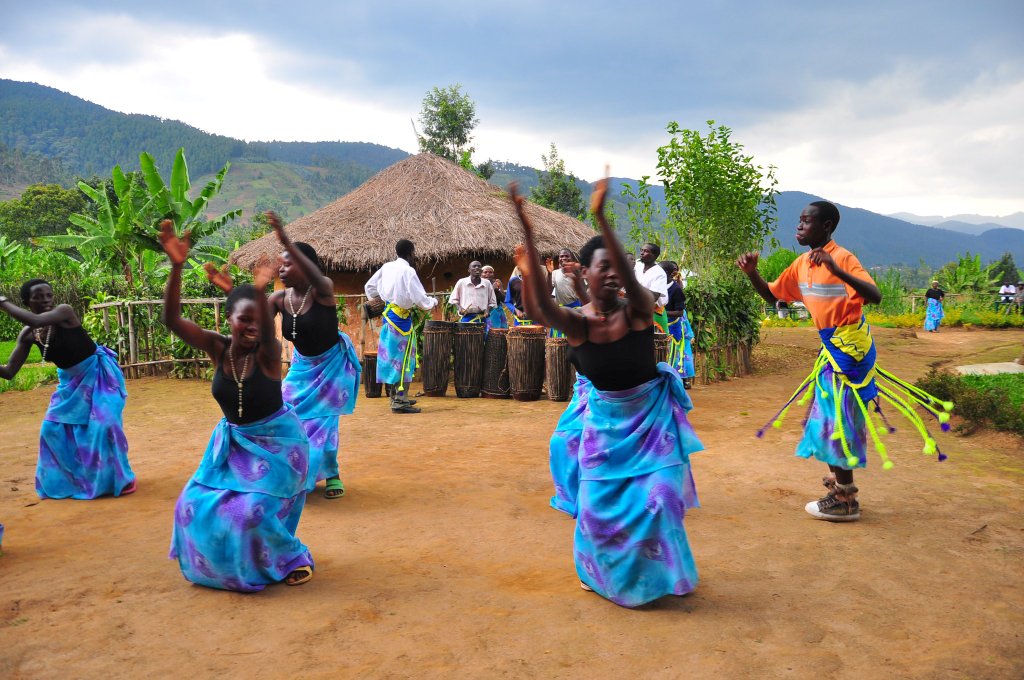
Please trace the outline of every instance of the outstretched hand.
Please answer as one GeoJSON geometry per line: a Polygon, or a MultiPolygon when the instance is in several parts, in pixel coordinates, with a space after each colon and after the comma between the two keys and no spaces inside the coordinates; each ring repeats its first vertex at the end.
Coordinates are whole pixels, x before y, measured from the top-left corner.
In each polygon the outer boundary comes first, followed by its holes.
{"type": "Polygon", "coordinates": [[[553,273],[556,267],[553,259],[549,257],[545,259],[545,267],[548,273],[553,273]]]}
{"type": "Polygon", "coordinates": [[[187,259],[190,248],[190,232],[187,230],[181,238],[177,237],[174,228],[173,221],[166,219],[160,223],[160,233],[159,238],[165,252],[173,264],[178,265],[184,264],[187,259]]]}
{"type": "Polygon", "coordinates": [[[269,259],[261,259],[254,269],[254,285],[257,289],[262,291],[266,287],[268,283],[274,279],[276,269],[269,259]]]}
{"type": "Polygon", "coordinates": [[[748,275],[752,274],[756,272],[759,259],[759,253],[752,251],[741,255],[736,261],[736,264],[738,268],[748,275]]]}
{"type": "Polygon", "coordinates": [[[224,264],[222,268],[218,270],[216,266],[211,262],[207,262],[203,266],[208,279],[211,283],[219,288],[225,293],[230,293],[233,288],[233,282],[229,273],[229,264],[224,264]]]}
{"type": "Polygon", "coordinates": [[[595,183],[593,192],[591,196],[591,211],[598,215],[603,215],[603,210],[608,188],[608,180],[606,176],[595,183]]]}
{"type": "Polygon", "coordinates": [[[275,233],[282,244],[285,244],[289,241],[283,225],[278,215],[273,211],[266,211],[265,214],[267,221],[275,233]]]}
{"type": "Polygon", "coordinates": [[[520,244],[515,247],[513,257],[522,277],[524,278],[530,274],[531,269],[529,259],[527,256],[525,245],[520,244]]]}

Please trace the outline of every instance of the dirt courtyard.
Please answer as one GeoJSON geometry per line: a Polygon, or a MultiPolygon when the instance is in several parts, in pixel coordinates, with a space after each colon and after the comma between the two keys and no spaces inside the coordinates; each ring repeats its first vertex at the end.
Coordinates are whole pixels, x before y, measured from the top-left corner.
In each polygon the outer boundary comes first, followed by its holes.
{"type": "MultiPolygon", "coordinates": [[[[814,521],[802,506],[820,495],[824,466],[793,457],[801,414],[760,440],[754,437],[808,370],[818,341],[813,329],[768,330],[757,354],[758,375],[694,388],[691,419],[706,448],[691,459],[703,507],[687,515],[686,526],[700,572],[696,593],[629,611],[579,589],[572,558],[573,520],[549,508],[548,438],[565,403],[454,399],[421,399],[422,415],[392,416],[384,399],[360,399],[355,414],[342,418],[340,458],[348,495],[337,501],[310,495],[298,532],[316,559],[316,577],[302,587],[271,586],[261,594],[242,595],[190,585],[167,555],[175,499],[198,463],[219,413],[205,382],[150,378],[130,382],[125,424],[140,490],[122,499],[39,501],[33,487],[39,423],[53,388],[0,395],[0,522],[6,525],[0,568],[0,678],[205,677],[714,678],[1021,678],[1024,674],[1024,450],[1019,438],[989,432],[938,436],[948,462],[922,455],[908,424],[887,443],[897,467],[885,472],[872,451],[867,471],[858,475],[864,517],[849,526],[814,521]]],[[[946,331],[936,334],[876,329],[880,362],[901,376],[915,380],[934,362],[959,364],[1011,360],[1021,355],[1024,331],[946,331]]]]}

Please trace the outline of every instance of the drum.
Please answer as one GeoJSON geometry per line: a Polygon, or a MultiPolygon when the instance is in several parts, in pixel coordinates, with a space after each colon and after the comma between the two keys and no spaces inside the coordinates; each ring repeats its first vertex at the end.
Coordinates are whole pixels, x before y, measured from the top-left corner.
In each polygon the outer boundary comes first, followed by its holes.
{"type": "Polygon", "coordinates": [[[377,382],[376,373],[378,353],[375,351],[368,351],[364,353],[362,374],[364,385],[364,390],[366,398],[379,398],[382,394],[382,385],[377,382]]]}
{"type": "Polygon", "coordinates": [[[386,302],[380,298],[371,298],[363,305],[362,316],[363,318],[369,320],[381,316],[386,308],[386,302]]]}
{"type": "Polygon", "coordinates": [[[541,326],[528,325],[510,328],[508,334],[508,363],[512,397],[520,401],[533,401],[540,398],[544,381],[544,354],[547,329],[541,326]]]}
{"type": "Polygon", "coordinates": [[[545,369],[546,377],[545,382],[549,399],[553,401],[567,401],[571,398],[575,379],[575,372],[568,359],[568,346],[566,338],[547,338],[545,345],[545,369]]]}
{"type": "Polygon", "coordinates": [[[654,354],[656,363],[667,362],[668,360],[671,337],[670,335],[656,331],[654,334],[654,354]]]}
{"type": "Polygon", "coordinates": [[[511,391],[507,357],[508,350],[507,339],[508,328],[492,328],[487,336],[485,347],[483,376],[481,393],[484,398],[511,398],[511,391]]]}
{"type": "Polygon", "coordinates": [[[451,322],[428,320],[424,324],[422,358],[423,356],[422,378],[424,394],[430,397],[444,397],[448,388],[453,342],[453,333],[455,324],[451,322]]]}
{"type": "Polygon", "coordinates": [[[454,331],[454,367],[456,396],[460,398],[475,398],[480,396],[482,382],[486,329],[484,323],[456,323],[454,331]]]}

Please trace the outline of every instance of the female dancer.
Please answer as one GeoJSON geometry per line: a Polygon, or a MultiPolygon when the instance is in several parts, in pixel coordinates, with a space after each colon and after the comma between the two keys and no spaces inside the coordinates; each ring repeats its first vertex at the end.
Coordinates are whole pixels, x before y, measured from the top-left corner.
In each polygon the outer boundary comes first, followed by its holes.
{"type": "Polygon", "coordinates": [[[310,493],[318,480],[326,480],[324,498],[338,499],[346,493],[340,477],[338,461],[339,416],[353,413],[359,388],[361,367],[354,345],[348,336],[339,330],[333,284],[319,269],[316,251],[308,244],[291,242],[278,216],[271,212],[266,215],[285,250],[281,255],[278,276],[287,289],[273,293],[269,301],[272,312],[282,314],[282,334],[294,344],[292,362],[282,386],[285,401],[292,406],[302,423],[310,442],[310,473],[305,490],[310,493]]]}
{"type": "Polygon", "coordinates": [[[17,306],[4,296],[0,296],[0,308],[15,319],[25,324],[7,364],[0,367],[0,377],[10,380],[19,372],[34,343],[40,348],[43,359],[57,364],[59,382],[42,423],[35,486],[40,498],[62,498],[91,499],[105,495],[119,496],[136,491],[136,479],[127,459],[128,447],[122,424],[122,415],[126,399],[125,382],[114,352],[94,342],[82,326],[77,314],[67,303],[54,306],[51,286],[43,279],[31,279],[21,287],[21,298],[29,311],[17,306]]]}
{"type": "Polygon", "coordinates": [[[607,187],[606,179],[596,185],[591,205],[603,232],[580,250],[582,273],[588,284],[592,302],[583,307],[583,315],[555,305],[545,286],[545,277],[523,201],[513,184],[510,191],[524,229],[525,251],[520,259],[532,315],[564,333],[570,346],[570,361],[593,383],[583,424],[575,539],[575,566],[584,590],[593,590],[621,606],[635,607],[669,594],[681,595],[691,592],[697,584],[697,572],[682,521],[687,509],[698,505],[688,455],[702,448],[684,414],[692,406],[677,373],[666,364],[654,364],[653,297],[645,292],[628,266],[625,252],[602,213],[607,187]],[[620,280],[624,283],[629,301],[624,304],[619,297],[620,280]]]}
{"type": "Polygon", "coordinates": [[[313,559],[295,533],[305,501],[305,486],[308,470],[308,440],[297,415],[283,403],[280,384],[281,354],[263,289],[274,275],[270,264],[257,268],[254,285],[243,285],[233,289],[225,305],[231,333],[228,338],[181,317],[180,296],[182,270],[189,251],[188,233],[183,239],[176,237],[171,221],[161,223],[161,241],[172,265],[165,293],[165,324],[188,345],[208,353],[215,367],[212,391],[224,414],[213,433],[199,468],[184,488],[176,504],[170,557],[177,560],[187,581],[211,587],[246,592],[262,590],[267,584],[284,581],[288,585],[298,585],[312,578],[313,559]]]}
{"type": "Polygon", "coordinates": [[[692,350],[693,331],[688,319],[679,268],[675,262],[666,260],[658,263],[666,273],[669,281],[666,315],[668,320],[668,331],[671,341],[668,363],[681,374],[685,389],[690,389],[695,375],[695,369],[692,350]]]}
{"type": "Polygon", "coordinates": [[[931,287],[926,291],[925,296],[927,300],[927,306],[924,324],[924,330],[931,332],[937,332],[944,315],[943,305],[945,293],[939,286],[939,281],[931,281],[931,287]]]}

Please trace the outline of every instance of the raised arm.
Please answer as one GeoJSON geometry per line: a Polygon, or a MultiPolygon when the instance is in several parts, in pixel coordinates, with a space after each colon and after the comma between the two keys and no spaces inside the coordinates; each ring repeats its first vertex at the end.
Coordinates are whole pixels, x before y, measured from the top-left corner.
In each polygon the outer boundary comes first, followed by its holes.
{"type": "Polygon", "coordinates": [[[81,325],[79,320],[72,307],[66,304],[57,305],[53,309],[40,314],[36,314],[15,304],[5,296],[0,296],[0,309],[19,322],[24,324],[30,328],[36,328],[49,325],[60,325],[67,328],[72,328],[81,325]]]}
{"type": "Polygon", "coordinates": [[[269,376],[276,379],[280,377],[281,365],[281,346],[276,334],[276,329],[274,323],[274,316],[271,312],[265,292],[266,286],[274,279],[275,269],[269,261],[263,261],[256,265],[254,273],[254,285],[256,289],[255,304],[255,312],[257,316],[257,325],[260,330],[259,361],[269,376]]]}
{"type": "Polygon", "coordinates": [[[607,192],[608,179],[604,178],[597,182],[591,199],[591,208],[600,226],[606,250],[613,269],[622,283],[631,309],[631,318],[648,321],[653,317],[654,299],[649,291],[638,282],[633,270],[629,265],[625,250],[604,215],[604,205],[607,192]]]}
{"type": "Polygon", "coordinates": [[[287,234],[279,217],[273,211],[267,211],[266,217],[282,245],[288,253],[291,259],[314,288],[318,297],[323,299],[330,298],[332,305],[334,301],[334,289],[332,280],[321,272],[318,266],[296,247],[287,234]]]}
{"type": "Polygon", "coordinates": [[[214,362],[218,362],[222,341],[220,334],[203,329],[193,322],[181,316],[181,287],[182,271],[190,248],[188,231],[183,238],[178,238],[174,231],[173,223],[169,220],[161,221],[160,241],[171,262],[171,269],[165,289],[164,301],[163,320],[168,329],[193,348],[206,352],[214,362]]]}
{"type": "Polygon", "coordinates": [[[740,256],[736,261],[737,267],[747,275],[755,290],[764,300],[770,304],[775,305],[778,300],[771,291],[768,284],[761,276],[757,269],[759,257],[759,253],[755,252],[749,252],[740,256]]]}
{"type": "Polygon", "coordinates": [[[533,227],[525,213],[525,198],[519,194],[517,184],[513,182],[509,186],[509,194],[523,228],[524,236],[524,245],[519,266],[523,281],[523,303],[529,317],[543,320],[544,324],[562,331],[569,338],[583,340],[586,332],[585,323],[581,316],[557,305],[551,296],[546,269],[541,263],[534,237],[533,227]]]}
{"type": "Polygon", "coordinates": [[[0,378],[8,380],[12,380],[22,367],[31,350],[32,329],[26,326],[19,334],[15,345],[5,365],[0,366],[0,378]]]}

